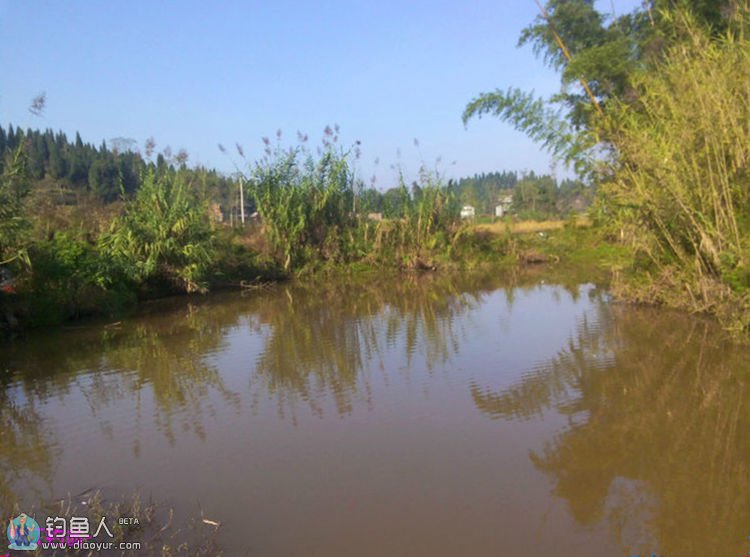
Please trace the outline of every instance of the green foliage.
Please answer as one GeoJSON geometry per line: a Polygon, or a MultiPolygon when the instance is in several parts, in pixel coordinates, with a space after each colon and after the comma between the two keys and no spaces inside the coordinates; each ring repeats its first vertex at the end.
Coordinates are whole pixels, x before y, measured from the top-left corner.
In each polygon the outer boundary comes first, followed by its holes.
{"type": "Polygon", "coordinates": [[[27,159],[22,145],[18,145],[13,152],[7,152],[3,162],[0,177],[0,264],[6,264],[16,260],[20,260],[28,263],[24,234],[29,224],[23,214],[23,208],[24,200],[29,191],[29,184],[27,168],[27,159]]]}
{"type": "Polygon", "coordinates": [[[251,192],[272,246],[285,272],[301,266],[315,258],[338,261],[346,257],[346,235],[356,224],[353,213],[354,191],[353,175],[348,162],[348,153],[337,150],[331,143],[317,160],[302,147],[286,151],[278,149],[259,162],[254,169],[251,192]]]}
{"type": "Polygon", "coordinates": [[[158,175],[151,170],[144,178],[134,200],[126,206],[124,214],[113,222],[110,232],[103,239],[102,245],[105,252],[110,254],[130,280],[139,283],[149,281],[153,283],[166,282],[174,288],[188,292],[203,290],[210,265],[214,256],[211,227],[206,204],[191,191],[182,176],[171,172],[158,175]]]}
{"type": "Polygon", "coordinates": [[[451,189],[446,187],[437,175],[422,168],[418,182],[413,185],[411,195],[406,187],[402,176],[400,186],[391,190],[394,201],[398,199],[398,212],[393,217],[378,223],[363,222],[366,249],[369,257],[381,262],[395,261],[400,267],[417,268],[429,268],[434,266],[433,259],[439,255],[451,257],[454,253],[454,248],[463,228],[459,224],[460,204],[456,195],[451,189]]]}
{"type": "MultiPolygon", "coordinates": [[[[481,95],[466,106],[463,121],[489,113],[511,123],[558,157],[572,164],[581,177],[603,185],[595,213],[597,223],[605,223],[612,237],[629,242],[640,265],[640,275],[621,290],[633,298],[717,313],[737,328],[750,327],[750,244],[750,188],[748,123],[750,48],[745,38],[750,27],[750,12],[745,3],[734,0],[711,2],[703,0],[651,0],[632,13],[607,19],[597,11],[592,0],[549,0],[536,21],[522,33],[520,44],[530,43],[546,62],[561,72],[561,91],[547,103],[515,88],[481,95]]],[[[514,204],[541,204],[541,191],[521,185],[514,196],[514,204]]]]}
{"type": "Polygon", "coordinates": [[[573,167],[579,175],[594,179],[598,160],[609,155],[600,143],[610,141],[595,120],[611,101],[633,103],[637,96],[630,78],[639,70],[651,68],[661,60],[669,45],[679,41],[681,36],[675,32],[674,16],[682,7],[692,9],[700,21],[710,25],[710,33],[720,34],[732,25],[732,19],[727,15],[741,9],[738,0],[709,2],[705,0],[651,0],[631,13],[609,18],[597,11],[592,0],[547,0],[544,11],[521,34],[519,45],[531,44],[536,54],[561,73],[561,90],[548,101],[514,88],[481,94],[467,105],[463,115],[464,121],[487,114],[499,117],[525,133],[555,156],[573,167]]]}
{"type": "MultiPolygon", "coordinates": [[[[750,174],[746,163],[750,158],[750,88],[750,39],[732,34],[717,40],[688,13],[678,13],[674,21],[685,40],[667,50],[664,61],[655,70],[640,72],[632,78],[638,92],[638,110],[622,102],[611,109],[606,122],[618,155],[612,179],[603,189],[609,219],[616,218],[623,238],[651,262],[651,269],[685,297],[692,309],[715,311],[732,298],[728,289],[740,293],[750,288],[750,226],[750,174]]],[[[654,300],[661,301],[661,289],[651,290],[654,300]]],[[[750,326],[750,311],[743,317],[750,326]]]]}
{"type": "Polygon", "coordinates": [[[441,240],[445,241],[441,236],[450,233],[451,229],[459,220],[460,208],[458,201],[453,193],[445,189],[439,177],[432,173],[423,170],[420,174],[420,187],[416,189],[412,201],[408,206],[407,217],[415,234],[415,244],[419,248],[435,249],[441,240]]]}
{"type": "Polygon", "coordinates": [[[469,103],[463,113],[464,125],[473,117],[479,117],[488,114],[509,122],[555,156],[574,168],[580,174],[588,174],[593,171],[596,152],[595,148],[599,140],[598,135],[587,130],[578,128],[570,124],[559,110],[551,108],[543,99],[534,97],[533,93],[526,93],[515,88],[510,88],[505,92],[498,90],[491,93],[483,93],[469,103]]]}
{"type": "Polygon", "coordinates": [[[119,178],[117,167],[115,162],[110,158],[104,158],[102,159],[97,159],[91,166],[88,173],[88,184],[91,191],[97,198],[105,202],[111,202],[118,198],[120,193],[119,178]]]}
{"type": "Polygon", "coordinates": [[[156,163],[149,161],[155,144],[148,141],[146,146],[147,158],[143,158],[133,147],[133,141],[121,139],[115,142],[122,149],[111,149],[104,143],[98,148],[83,141],[77,132],[74,141],[70,141],[63,132],[32,130],[23,131],[10,125],[7,130],[0,126],[0,161],[13,156],[22,145],[25,153],[25,167],[30,189],[39,192],[66,190],[68,203],[86,200],[108,204],[119,200],[124,193],[127,198],[133,195],[139,184],[140,176],[148,170],[157,170],[161,173],[174,169],[172,162],[180,166],[180,170],[194,180],[204,180],[209,194],[214,201],[221,204],[227,213],[236,208],[237,203],[233,181],[229,178],[203,168],[188,169],[185,165],[187,154],[182,150],[171,160],[159,153],[156,163]]]}
{"type": "Polygon", "coordinates": [[[513,211],[521,218],[533,218],[537,219],[547,217],[557,216],[557,187],[554,179],[550,176],[535,177],[532,172],[531,176],[526,176],[521,179],[513,191],[513,211]]]}
{"type": "Polygon", "coordinates": [[[33,266],[30,274],[24,277],[21,291],[28,301],[30,317],[27,324],[32,325],[56,324],[65,320],[98,313],[114,311],[133,301],[133,295],[109,258],[98,250],[96,245],[66,232],[59,232],[50,239],[35,243],[29,250],[33,266]]]}
{"type": "Polygon", "coordinates": [[[384,193],[382,197],[383,213],[386,218],[393,219],[403,218],[406,211],[406,207],[409,202],[409,192],[401,178],[401,186],[390,188],[384,193]]]}

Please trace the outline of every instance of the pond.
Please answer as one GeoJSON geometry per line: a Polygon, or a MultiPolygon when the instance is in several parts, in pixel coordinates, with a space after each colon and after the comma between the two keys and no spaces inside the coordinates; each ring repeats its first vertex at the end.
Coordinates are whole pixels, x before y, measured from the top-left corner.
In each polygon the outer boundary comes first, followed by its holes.
{"type": "Polygon", "coordinates": [[[44,502],[97,489],[107,493],[141,492],[187,516],[198,509],[221,525],[218,539],[227,556],[408,556],[505,555],[558,557],[656,555],[671,556],[744,555],[750,552],[750,382],[748,348],[727,340],[712,322],[679,313],[614,304],[603,286],[548,272],[487,273],[418,275],[279,285],[263,291],[233,292],[147,304],[139,313],[118,323],[82,322],[0,346],[0,503],[7,521],[13,507],[37,508],[44,502]]]}

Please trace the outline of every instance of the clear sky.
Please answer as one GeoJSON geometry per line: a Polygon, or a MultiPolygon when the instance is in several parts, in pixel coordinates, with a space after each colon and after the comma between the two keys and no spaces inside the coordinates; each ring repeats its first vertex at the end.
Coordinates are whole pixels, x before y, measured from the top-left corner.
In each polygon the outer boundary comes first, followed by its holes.
{"type": "MultiPolygon", "coordinates": [[[[377,174],[380,188],[392,182],[396,162],[413,176],[422,160],[430,166],[441,156],[440,168],[449,178],[497,170],[550,172],[551,158],[508,125],[491,118],[472,121],[465,129],[460,118],[466,103],[480,92],[514,86],[548,96],[558,88],[559,78],[535,58],[530,47],[516,48],[519,32],[539,13],[533,0],[396,1],[382,0],[222,2],[196,1],[72,1],[0,0],[0,123],[65,131],[71,139],[78,130],[85,141],[95,143],[119,137],[134,139],[141,147],[149,136],[156,138],[157,148],[187,149],[192,164],[200,163],[229,172],[233,164],[216,146],[242,144],[249,160],[262,154],[262,136],[272,137],[281,128],[286,142],[295,142],[298,129],[317,142],[325,125],[339,124],[344,144],[362,140],[361,177],[377,174]],[[44,90],[48,104],[41,118],[27,112],[30,100],[44,90]]],[[[632,10],[639,0],[608,0],[598,3],[604,12],[632,10]]]]}

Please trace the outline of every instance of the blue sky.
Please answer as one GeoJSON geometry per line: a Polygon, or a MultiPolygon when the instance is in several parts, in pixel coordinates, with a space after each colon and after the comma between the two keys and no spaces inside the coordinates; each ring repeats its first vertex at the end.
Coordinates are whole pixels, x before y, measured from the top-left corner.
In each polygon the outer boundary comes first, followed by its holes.
{"type": "MultiPolygon", "coordinates": [[[[232,163],[216,146],[242,144],[249,160],[262,154],[262,136],[273,137],[280,128],[285,142],[294,143],[298,129],[317,142],[325,125],[339,124],[343,144],[363,141],[359,172],[365,180],[376,174],[379,187],[389,186],[395,174],[390,165],[399,164],[413,177],[421,160],[432,167],[441,156],[440,168],[449,178],[503,169],[550,172],[551,159],[521,134],[497,119],[485,118],[463,126],[460,116],[467,102],[482,91],[514,86],[548,96],[558,88],[558,77],[534,57],[530,47],[515,48],[520,31],[538,14],[534,0],[397,2],[393,1],[239,2],[72,1],[0,0],[0,123],[64,131],[71,137],[79,130],[84,140],[96,143],[118,137],[131,138],[141,146],[152,135],[158,148],[187,149],[191,161],[232,172],[232,163]],[[32,98],[44,90],[48,105],[42,117],[32,116],[27,109],[32,98]]],[[[636,0],[608,0],[600,2],[601,10],[624,12],[640,3],[636,0]]]]}

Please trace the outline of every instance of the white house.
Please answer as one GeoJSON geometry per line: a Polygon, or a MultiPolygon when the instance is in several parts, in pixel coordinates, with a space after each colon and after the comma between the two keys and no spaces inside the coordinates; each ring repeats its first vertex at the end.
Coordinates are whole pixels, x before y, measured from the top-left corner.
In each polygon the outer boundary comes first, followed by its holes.
{"type": "Polygon", "coordinates": [[[460,217],[464,219],[474,218],[475,216],[475,208],[470,205],[466,205],[461,208],[460,215],[460,217]]]}

